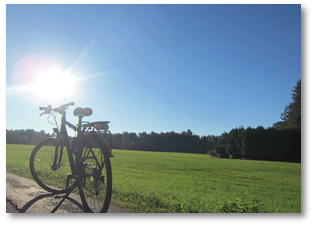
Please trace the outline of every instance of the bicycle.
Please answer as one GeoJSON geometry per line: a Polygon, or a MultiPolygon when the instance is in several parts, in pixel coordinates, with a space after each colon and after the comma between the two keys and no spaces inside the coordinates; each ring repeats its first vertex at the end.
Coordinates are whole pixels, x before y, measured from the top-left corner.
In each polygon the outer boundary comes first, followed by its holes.
{"type": "Polygon", "coordinates": [[[50,104],[46,107],[40,107],[39,109],[45,111],[40,115],[49,114],[48,120],[52,115],[57,126],[58,127],[53,129],[53,133],[54,137],[48,138],[37,145],[32,152],[30,159],[30,170],[34,179],[40,187],[53,194],[57,198],[63,198],[52,212],[55,212],[62,203],[74,190],[77,186],[82,204],[86,212],[95,212],[103,213],[107,212],[110,204],[112,192],[112,173],[110,157],[113,157],[112,152],[112,138],[108,125],[109,121],[91,122],[83,122],[81,118],[92,115],[92,109],[88,108],[77,108],[73,111],[74,115],[78,117],[78,123],[77,127],[66,120],[66,112],[69,106],[73,106],[75,102],[72,102],[53,109],[50,104]],[[70,138],[67,131],[67,127],[73,129],[77,134],[75,138],[70,138]],[[56,114],[61,114],[61,118],[60,131],[56,119],[56,114]],[[52,184],[51,180],[57,180],[59,185],[52,184]],[[107,140],[107,136],[111,137],[110,144],[107,140]]]}

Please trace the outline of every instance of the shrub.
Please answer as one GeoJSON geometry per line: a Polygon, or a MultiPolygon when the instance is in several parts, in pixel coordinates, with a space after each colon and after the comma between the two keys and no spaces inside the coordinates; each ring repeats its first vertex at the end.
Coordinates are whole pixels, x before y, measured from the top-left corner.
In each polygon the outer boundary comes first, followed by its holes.
{"type": "Polygon", "coordinates": [[[206,152],[209,154],[213,157],[224,158],[229,158],[229,156],[226,151],[226,145],[218,145],[216,146],[212,149],[213,150],[206,152]]]}
{"type": "Polygon", "coordinates": [[[219,212],[224,213],[265,213],[264,204],[260,203],[260,201],[259,200],[249,201],[246,200],[246,193],[245,193],[239,198],[234,199],[236,200],[227,200],[223,205],[219,207],[219,212]]]}

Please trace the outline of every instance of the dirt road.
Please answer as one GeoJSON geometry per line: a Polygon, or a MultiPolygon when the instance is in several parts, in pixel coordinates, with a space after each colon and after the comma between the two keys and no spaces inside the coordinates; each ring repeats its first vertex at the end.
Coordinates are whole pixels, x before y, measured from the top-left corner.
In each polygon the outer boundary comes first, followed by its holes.
{"type": "MultiPolygon", "coordinates": [[[[29,202],[37,197],[48,193],[38,186],[33,180],[17,176],[16,174],[6,173],[6,191],[7,209],[7,213],[17,213],[29,202]]],[[[56,199],[52,196],[41,199],[37,201],[26,210],[26,213],[49,213],[60,201],[60,199],[56,199]]],[[[69,200],[65,200],[58,210],[57,213],[84,213],[79,207],[69,200]]],[[[115,206],[111,204],[108,213],[129,213],[130,211],[115,206]]],[[[78,202],[80,202],[80,196],[74,193],[69,196],[78,202]]]]}

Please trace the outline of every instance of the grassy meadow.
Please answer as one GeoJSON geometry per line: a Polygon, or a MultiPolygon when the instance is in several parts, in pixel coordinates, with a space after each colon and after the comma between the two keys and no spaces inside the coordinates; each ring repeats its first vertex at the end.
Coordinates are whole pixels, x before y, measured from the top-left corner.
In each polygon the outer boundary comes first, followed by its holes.
{"type": "MultiPolygon", "coordinates": [[[[113,174],[113,191],[112,202],[135,212],[180,212],[184,213],[191,212],[216,213],[225,212],[250,212],[273,213],[301,213],[301,164],[294,163],[225,159],[214,158],[208,155],[200,154],[152,152],[124,150],[113,150],[114,158],[111,159],[113,174]]],[[[7,171],[27,177],[31,177],[29,169],[29,160],[31,152],[34,146],[26,145],[12,145],[8,144],[6,154],[7,171]]]]}

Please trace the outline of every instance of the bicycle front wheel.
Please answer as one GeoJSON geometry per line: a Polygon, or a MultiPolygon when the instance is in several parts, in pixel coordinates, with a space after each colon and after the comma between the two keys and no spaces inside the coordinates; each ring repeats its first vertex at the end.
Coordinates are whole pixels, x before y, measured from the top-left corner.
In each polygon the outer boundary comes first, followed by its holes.
{"type": "Polygon", "coordinates": [[[47,191],[54,193],[60,193],[65,192],[66,186],[67,174],[71,173],[71,169],[70,164],[66,147],[56,143],[56,139],[50,138],[38,144],[34,149],[31,155],[30,160],[30,170],[33,177],[37,184],[47,191]]]}
{"type": "Polygon", "coordinates": [[[84,148],[82,157],[84,169],[84,173],[83,180],[79,187],[82,202],[87,212],[102,213],[106,213],[109,207],[112,193],[112,173],[110,159],[107,150],[104,145],[104,143],[101,139],[97,134],[91,134],[87,139],[86,144],[84,148]]]}

